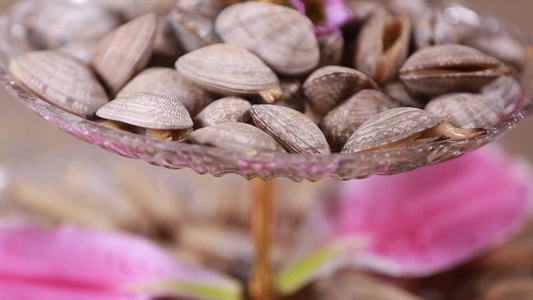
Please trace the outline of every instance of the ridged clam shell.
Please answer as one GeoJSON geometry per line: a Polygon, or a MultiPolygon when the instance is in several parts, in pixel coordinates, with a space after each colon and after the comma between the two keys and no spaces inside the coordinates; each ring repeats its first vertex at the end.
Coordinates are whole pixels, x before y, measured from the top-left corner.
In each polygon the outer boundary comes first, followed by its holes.
{"type": "Polygon", "coordinates": [[[223,123],[197,130],[190,134],[190,141],[195,144],[206,145],[241,152],[251,152],[255,151],[260,152],[287,152],[276,140],[274,140],[271,136],[257,128],[251,125],[243,123],[223,123]]]}
{"type": "Polygon", "coordinates": [[[93,56],[99,42],[95,40],[88,40],[86,41],[74,42],[57,49],[59,51],[66,54],[70,55],[75,58],[89,66],[93,56]]]}
{"type": "Polygon", "coordinates": [[[487,85],[482,89],[481,93],[486,95],[490,97],[495,101],[499,103],[502,107],[506,108],[511,106],[511,110],[514,109],[514,105],[524,94],[524,92],[521,83],[512,76],[503,76],[498,79],[487,85]]]}
{"type": "Polygon", "coordinates": [[[407,57],[409,49],[411,32],[411,24],[408,17],[404,15],[394,16],[389,13],[385,10],[378,10],[369,20],[364,26],[360,33],[358,38],[355,59],[355,68],[371,77],[379,84],[383,84],[396,76],[398,71],[405,61],[407,57]]]}
{"type": "Polygon", "coordinates": [[[327,66],[319,69],[310,75],[303,85],[303,91],[311,110],[319,116],[324,116],[336,106],[359,91],[365,89],[378,89],[378,85],[368,76],[354,69],[337,66],[327,66]]]}
{"type": "Polygon", "coordinates": [[[490,127],[497,124],[504,115],[504,108],[498,102],[483,94],[459,93],[455,93],[438,97],[429,102],[425,109],[428,112],[443,119],[444,121],[449,123],[456,127],[465,129],[484,128],[490,127]]]}
{"type": "Polygon", "coordinates": [[[340,31],[336,31],[328,34],[320,34],[317,38],[319,44],[320,52],[320,58],[319,67],[331,65],[339,65],[341,61],[343,55],[344,47],[344,39],[340,31]]]}
{"type": "Polygon", "coordinates": [[[67,111],[83,117],[92,117],[98,108],[109,102],[104,89],[88,67],[76,59],[68,55],[55,51],[39,51],[37,52],[28,52],[12,60],[9,71],[13,78],[42,99],[67,111]]]}
{"type": "Polygon", "coordinates": [[[438,117],[423,110],[415,108],[398,108],[388,110],[377,115],[370,119],[358,128],[350,138],[342,150],[343,153],[353,153],[366,151],[388,145],[410,137],[440,124],[442,120],[438,117]]]}
{"type": "Polygon", "coordinates": [[[414,39],[415,47],[419,49],[436,45],[451,44],[455,44],[459,43],[459,36],[456,31],[456,27],[454,27],[444,19],[443,12],[441,9],[428,9],[427,12],[421,15],[414,27],[414,39]]]}
{"type": "Polygon", "coordinates": [[[295,10],[275,4],[263,2],[246,2],[229,6],[218,15],[215,26],[217,33],[226,42],[238,45],[248,49],[257,55],[276,72],[288,75],[298,75],[306,73],[312,70],[318,65],[320,57],[318,42],[313,30],[313,25],[310,20],[295,10]]]}
{"type": "Polygon", "coordinates": [[[161,92],[170,94],[176,96],[188,110],[191,116],[195,116],[211,102],[214,100],[213,96],[182,76],[174,69],[157,67],[147,69],[140,73],[127,84],[117,95],[119,98],[127,94],[145,92],[161,92]]]}
{"type": "Polygon", "coordinates": [[[99,109],[96,114],[101,118],[125,123],[145,128],[168,130],[186,129],[192,127],[193,123],[186,109],[177,97],[166,93],[154,92],[150,93],[144,93],[128,94],[114,100],[99,109]]]}
{"type": "Polygon", "coordinates": [[[120,20],[117,15],[99,6],[88,4],[83,5],[65,2],[50,2],[42,5],[39,5],[28,19],[26,25],[31,43],[40,49],[51,49],[60,47],[70,43],[88,40],[96,40],[100,39],[120,25],[120,20]]]}
{"type": "Polygon", "coordinates": [[[217,124],[235,122],[249,122],[251,105],[247,100],[236,97],[227,97],[215,101],[202,110],[196,117],[194,121],[197,128],[212,126],[217,124]]]}
{"type": "Polygon", "coordinates": [[[104,82],[114,96],[125,84],[147,65],[153,50],[153,46],[157,27],[157,17],[153,14],[148,14],[133,20],[123,25],[104,37],[100,42],[94,55],[92,62],[92,66],[94,70],[104,82]]]}
{"type": "Polygon", "coordinates": [[[526,46],[518,40],[505,35],[483,35],[464,41],[462,43],[479,50],[498,59],[506,64],[515,68],[519,71],[523,70],[527,61],[527,53],[526,46]]]}
{"type": "Polygon", "coordinates": [[[477,50],[466,46],[449,44],[451,45],[442,45],[421,49],[411,56],[400,71],[400,76],[407,88],[417,93],[429,96],[436,96],[448,93],[457,92],[478,92],[485,85],[499,77],[508,73],[508,69],[504,67],[500,61],[477,50]]]}
{"type": "Polygon", "coordinates": [[[258,127],[270,135],[289,151],[294,153],[315,154],[327,154],[331,152],[330,148],[325,137],[317,125],[304,115],[297,111],[286,107],[271,105],[254,105],[251,110],[251,115],[257,127],[258,127]]]}
{"type": "Polygon", "coordinates": [[[176,63],[176,67],[183,76],[196,83],[205,89],[223,95],[256,95],[263,91],[275,89],[280,89],[279,84],[279,80],[272,70],[268,67],[256,56],[244,48],[238,46],[227,44],[215,44],[197,50],[180,57],[176,63]]]}
{"type": "Polygon", "coordinates": [[[421,101],[409,94],[402,82],[396,81],[398,82],[392,82],[384,86],[383,87],[383,92],[395,100],[399,102],[402,106],[420,108],[424,108],[426,102],[421,101]]]}
{"type": "Polygon", "coordinates": [[[340,150],[345,145],[347,141],[362,124],[372,117],[386,110],[399,107],[399,104],[383,93],[376,90],[363,90],[353,96],[326,115],[322,121],[320,126],[323,130],[333,150],[340,150]]]}
{"type": "Polygon", "coordinates": [[[214,20],[210,19],[195,12],[181,10],[181,9],[176,8],[168,15],[168,19],[182,47],[187,53],[204,47],[213,44],[220,42],[220,40],[215,31],[214,24],[214,20]]]}

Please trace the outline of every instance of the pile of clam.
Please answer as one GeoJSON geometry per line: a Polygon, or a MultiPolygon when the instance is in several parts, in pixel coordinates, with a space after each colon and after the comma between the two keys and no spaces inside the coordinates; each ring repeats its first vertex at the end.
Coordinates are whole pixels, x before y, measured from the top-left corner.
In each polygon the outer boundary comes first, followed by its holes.
{"type": "Polygon", "coordinates": [[[317,34],[310,18],[285,5],[256,1],[247,2],[214,0],[133,0],[111,1],[88,0],[82,4],[66,1],[43,1],[41,7],[25,14],[22,21],[33,50],[12,59],[9,70],[15,80],[40,98],[68,112],[119,130],[125,130],[163,140],[212,146],[248,153],[279,152],[322,154],[333,152],[353,153],[414,146],[449,138],[458,140],[476,137],[519,107],[524,97],[518,79],[528,60],[527,47],[517,39],[483,29],[451,24],[442,11],[417,0],[412,6],[398,4],[403,1],[345,1],[346,6],[353,11],[353,20],[338,30],[317,34]]]}

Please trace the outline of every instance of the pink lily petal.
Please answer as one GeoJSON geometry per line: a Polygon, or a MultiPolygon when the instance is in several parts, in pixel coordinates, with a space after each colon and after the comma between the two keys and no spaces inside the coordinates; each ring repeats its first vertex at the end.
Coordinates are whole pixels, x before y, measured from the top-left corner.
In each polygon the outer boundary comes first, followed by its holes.
{"type": "MultiPolygon", "coordinates": [[[[333,199],[324,197],[309,222],[306,232],[313,232],[303,237],[301,253],[305,254],[308,261],[314,260],[317,268],[308,272],[321,272],[330,271],[338,266],[353,265],[390,275],[411,277],[428,276],[453,267],[474,257],[487,248],[504,240],[521,226],[530,213],[533,183],[533,177],[514,160],[499,153],[493,149],[483,149],[449,162],[403,174],[386,177],[377,177],[341,184],[337,197],[333,199]],[[365,242],[358,247],[337,246],[357,239],[365,242]],[[319,263],[309,252],[309,246],[314,253],[330,253],[329,258],[323,255],[319,263]],[[323,245],[338,245],[333,248],[323,245]]],[[[316,274],[299,275],[299,280],[312,279],[316,274]]],[[[286,278],[294,277],[297,272],[285,272],[286,278]]],[[[295,280],[292,288],[297,285],[295,280]]]]}
{"type": "Polygon", "coordinates": [[[30,282],[42,282],[58,286],[71,287],[82,287],[96,291],[105,291],[128,292],[132,294],[142,294],[143,290],[156,294],[185,295],[202,299],[203,293],[224,294],[216,299],[237,299],[240,295],[240,288],[237,283],[222,276],[175,259],[154,245],[140,238],[123,234],[98,232],[64,227],[51,232],[28,225],[16,226],[6,225],[0,228],[0,282],[13,281],[30,282]]]}

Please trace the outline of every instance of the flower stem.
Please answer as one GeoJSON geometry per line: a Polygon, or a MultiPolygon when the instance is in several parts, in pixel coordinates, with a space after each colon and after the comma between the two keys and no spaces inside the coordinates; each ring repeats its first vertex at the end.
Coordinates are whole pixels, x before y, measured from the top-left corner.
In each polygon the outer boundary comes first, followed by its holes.
{"type": "Polygon", "coordinates": [[[253,197],[251,207],[251,233],[255,249],[255,255],[253,263],[251,276],[249,282],[249,289],[250,297],[255,300],[273,300],[273,277],[270,256],[272,245],[273,235],[273,231],[275,224],[275,212],[276,206],[274,192],[275,183],[274,180],[266,181],[259,179],[252,180],[252,191],[253,197]]]}

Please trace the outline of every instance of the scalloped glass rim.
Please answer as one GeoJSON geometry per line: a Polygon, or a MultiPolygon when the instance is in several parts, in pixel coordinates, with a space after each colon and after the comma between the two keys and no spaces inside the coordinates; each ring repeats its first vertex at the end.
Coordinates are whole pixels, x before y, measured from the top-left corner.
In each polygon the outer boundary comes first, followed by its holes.
{"type": "Polygon", "coordinates": [[[525,99],[530,103],[520,111],[514,113],[497,125],[487,129],[486,133],[476,138],[460,141],[447,140],[417,147],[364,153],[346,154],[336,153],[325,155],[288,154],[280,153],[259,153],[252,155],[215,148],[178,142],[167,142],[159,141],[140,135],[108,128],[66,112],[36,97],[17,84],[8,73],[4,65],[0,63],[0,82],[24,104],[52,124],[84,141],[94,144],[106,150],[126,157],[140,159],[152,164],[172,169],[190,168],[200,174],[210,173],[215,176],[221,176],[230,173],[238,174],[248,179],[259,177],[266,180],[276,177],[286,177],[296,181],[306,180],[314,181],[329,177],[341,180],[360,179],[373,175],[389,175],[409,171],[427,165],[431,165],[453,159],[489,143],[514,127],[533,113],[533,104],[530,98],[525,99]]]}

